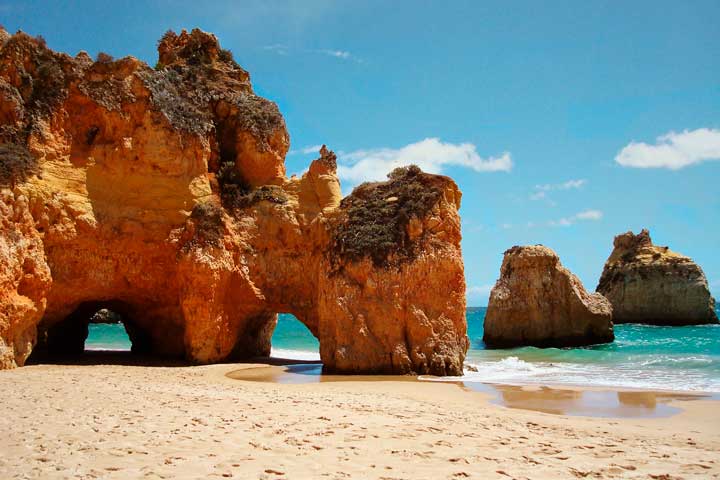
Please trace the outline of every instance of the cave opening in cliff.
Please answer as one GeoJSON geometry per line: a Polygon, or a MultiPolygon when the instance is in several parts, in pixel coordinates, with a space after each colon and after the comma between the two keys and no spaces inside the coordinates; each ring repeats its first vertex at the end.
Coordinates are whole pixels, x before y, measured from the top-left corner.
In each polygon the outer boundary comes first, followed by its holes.
{"type": "Polygon", "coordinates": [[[292,314],[282,313],[278,315],[278,321],[276,325],[271,339],[272,351],[271,356],[278,358],[303,361],[320,361],[319,348],[319,341],[305,324],[292,314]]]}
{"type": "Polygon", "coordinates": [[[128,334],[122,315],[109,309],[103,308],[94,314],[90,319],[88,326],[88,335],[85,341],[84,348],[85,351],[131,351],[132,343],[128,334]]]}
{"type": "Polygon", "coordinates": [[[61,320],[46,327],[39,328],[37,345],[33,351],[33,356],[37,359],[49,360],[82,355],[88,352],[141,353],[150,353],[150,342],[147,333],[133,323],[127,303],[119,301],[82,302],[70,315],[61,320]]]}

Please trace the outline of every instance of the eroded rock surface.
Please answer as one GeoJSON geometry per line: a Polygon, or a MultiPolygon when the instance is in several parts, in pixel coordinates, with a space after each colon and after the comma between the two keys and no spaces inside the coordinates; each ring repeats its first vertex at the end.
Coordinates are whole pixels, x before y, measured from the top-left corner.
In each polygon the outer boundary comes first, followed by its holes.
{"type": "Polygon", "coordinates": [[[685,325],[718,323],[714,300],[709,292],[708,283],[702,269],[688,257],[674,252],[665,246],[657,246],[653,244],[648,230],[644,229],[637,236],[632,232],[626,232],[615,237],[613,250],[605,265],[597,290],[605,296],[613,304],[614,323],[642,323],[660,325],[685,325]]]}
{"type": "Polygon", "coordinates": [[[609,342],[614,340],[611,303],[600,294],[587,292],[578,278],[560,263],[558,255],[546,246],[515,246],[505,252],[500,277],[491,292],[484,324],[484,342],[491,347],[535,346],[544,347],[556,347],[577,346],[609,342]]]}
{"type": "Polygon", "coordinates": [[[195,31],[165,34],[159,44],[159,62],[155,69],[130,56],[116,61],[103,54],[94,62],[83,52],[74,57],[48,50],[43,41],[21,33],[0,36],[0,368],[22,365],[34,346],[52,351],[81,351],[90,317],[104,307],[122,316],[135,351],[185,357],[201,363],[268,354],[278,312],[293,313],[320,340],[322,360],[329,371],[460,374],[466,349],[465,292],[458,213],[460,193],[452,180],[410,168],[397,170],[387,182],[362,186],[343,201],[333,153],[324,147],[302,178],[285,176],[284,158],[290,144],[286,126],[275,104],[254,94],[248,75],[210,33],[195,31]]]}

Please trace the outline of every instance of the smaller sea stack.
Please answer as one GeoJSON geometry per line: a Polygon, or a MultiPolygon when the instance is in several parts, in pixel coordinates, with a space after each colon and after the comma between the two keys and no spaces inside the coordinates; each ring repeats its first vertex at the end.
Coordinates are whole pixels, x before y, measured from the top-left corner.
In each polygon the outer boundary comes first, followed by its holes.
{"type": "Polygon", "coordinates": [[[505,348],[523,346],[552,347],[568,347],[610,342],[614,340],[611,303],[600,294],[587,292],[578,278],[562,265],[557,254],[546,246],[515,246],[505,252],[500,277],[492,290],[484,323],[484,342],[491,348],[505,348]]]}
{"type": "Polygon", "coordinates": [[[710,293],[707,280],[701,268],[688,257],[674,252],[665,246],[657,246],[653,244],[648,230],[644,228],[637,236],[631,231],[616,236],[614,240],[614,248],[604,267],[597,291],[602,294],[613,304],[614,323],[638,323],[673,326],[719,323],[715,308],[715,302],[710,293]]]}

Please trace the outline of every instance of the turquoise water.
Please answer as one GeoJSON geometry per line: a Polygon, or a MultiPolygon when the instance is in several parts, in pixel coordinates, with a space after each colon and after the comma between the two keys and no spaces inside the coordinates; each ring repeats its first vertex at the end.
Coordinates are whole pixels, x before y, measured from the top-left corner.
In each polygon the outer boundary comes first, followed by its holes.
{"type": "Polygon", "coordinates": [[[122,323],[116,324],[91,324],[89,326],[89,334],[85,344],[86,350],[124,350],[129,351],[131,347],[131,343],[129,339],[122,323]]]}
{"type": "Polygon", "coordinates": [[[477,372],[466,371],[464,380],[508,384],[518,383],[559,384],[659,389],[668,390],[720,392],[720,325],[689,326],[683,327],[663,327],[633,324],[615,325],[615,339],[614,343],[578,348],[558,349],[554,348],[542,349],[530,347],[502,350],[486,350],[482,342],[485,308],[468,310],[468,335],[472,341],[465,365],[477,368],[477,372]]]}
{"type": "MultiPolygon", "coordinates": [[[[468,334],[472,343],[466,361],[466,371],[462,381],[507,384],[556,384],[694,391],[720,392],[720,325],[679,327],[661,327],[638,325],[615,325],[616,340],[611,344],[569,349],[540,349],[531,347],[502,350],[486,350],[482,342],[485,308],[468,309],[468,334]]],[[[319,360],[318,342],[302,324],[291,315],[281,314],[273,338],[273,356],[305,360],[319,360]]],[[[122,324],[91,324],[86,348],[103,349],[130,349],[130,344],[122,324]]]]}

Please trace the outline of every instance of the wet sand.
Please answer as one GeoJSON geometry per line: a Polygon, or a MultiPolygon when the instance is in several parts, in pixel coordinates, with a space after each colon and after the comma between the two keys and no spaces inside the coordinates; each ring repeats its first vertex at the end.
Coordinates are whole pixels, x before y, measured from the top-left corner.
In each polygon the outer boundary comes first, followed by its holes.
{"type": "Polygon", "coordinates": [[[625,407],[657,408],[658,404],[682,410],[669,416],[648,418],[602,418],[564,415],[510,407],[539,401],[532,396],[560,396],[553,402],[584,404],[583,395],[549,392],[536,387],[506,390],[505,407],[492,403],[499,393],[469,391],[461,386],[437,382],[393,378],[303,383],[274,383],[257,381],[262,365],[227,364],[206,366],[164,365],[147,362],[106,365],[108,356],[60,365],[39,364],[0,373],[0,387],[5,395],[0,406],[0,478],[240,478],[244,479],[307,478],[447,479],[468,478],[720,478],[720,402],[710,399],[668,399],[660,395],[622,395],[625,407]],[[254,381],[228,378],[246,369],[254,381]]]}
{"type": "MultiPolygon", "coordinates": [[[[521,386],[458,381],[442,383],[459,386],[467,390],[491,395],[491,403],[505,407],[528,410],[558,415],[612,418],[645,418],[668,417],[682,412],[681,402],[707,400],[720,401],[720,395],[709,393],[682,393],[653,391],[589,389],[566,387],[554,387],[531,385],[521,386]],[[671,402],[678,406],[670,406],[671,402]]],[[[229,372],[226,376],[237,380],[241,380],[283,384],[302,384],[327,382],[400,381],[424,382],[431,380],[410,376],[355,376],[322,374],[322,365],[315,363],[251,368],[245,368],[229,372]]]]}

